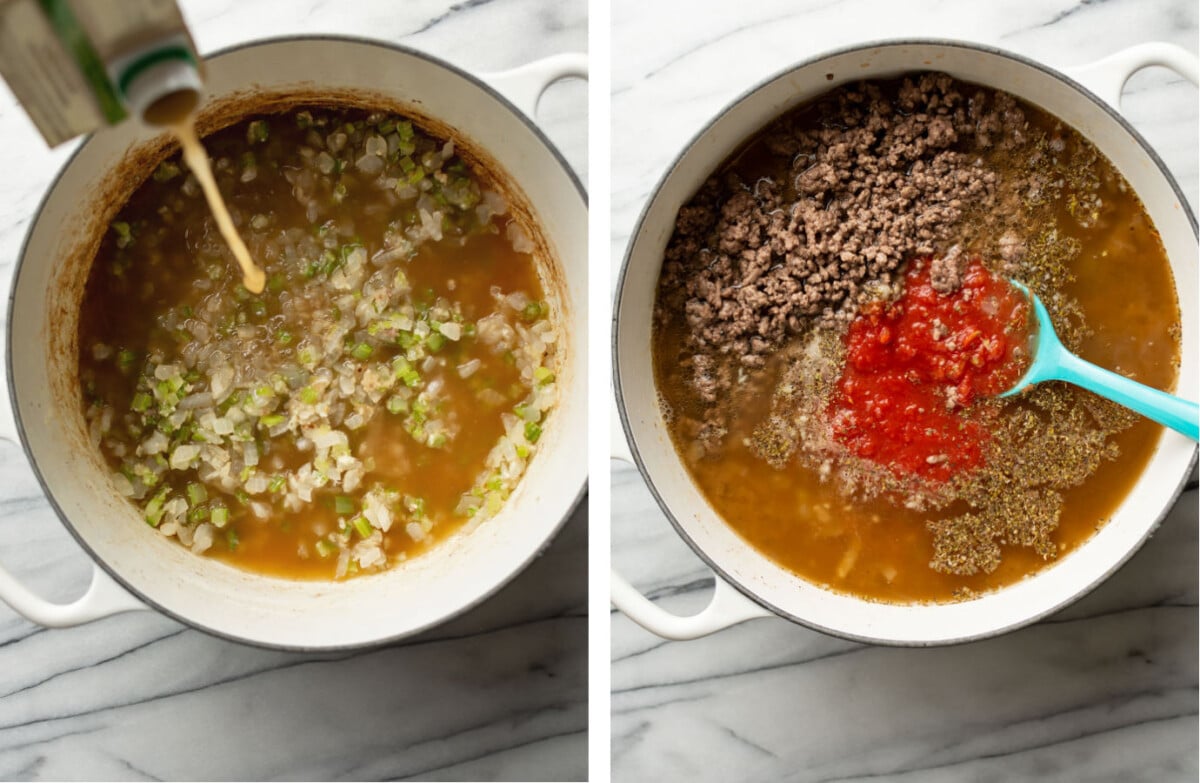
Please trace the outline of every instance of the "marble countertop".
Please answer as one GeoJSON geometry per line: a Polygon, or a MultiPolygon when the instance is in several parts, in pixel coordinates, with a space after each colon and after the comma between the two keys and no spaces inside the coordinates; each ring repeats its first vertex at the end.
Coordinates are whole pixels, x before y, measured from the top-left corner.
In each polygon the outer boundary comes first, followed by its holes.
{"type": "MultiPolygon", "coordinates": [[[[1195,781],[1197,777],[1197,487],[1195,476],[1157,534],[1128,565],[1094,593],[1044,622],[1003,637],[960,647],[926,650],[884,649],[835,640],[779,619],[762,619],[692,642],[664,642],[615,612],[612,618],[612,768],[614,781],[1002,781],[1195,781]]],[[[616,1],[613,5],[613,139],[638,139],[636,144],[615,144],[612,154],[612,277],[614,284],[629,233],[651,190],[681,146],[718,110],[762,78],[823,50],[884,37],[950,37],[990,43],[1060,66],[1086,63],[1137,42],[1164,40],[1197,50],[1197,6],[1192,0],[1107,1],[1047,0],[889,3],[884,0],[725,3],[616,1]]],[[[709,600],[709,572],[668,524],[635,470],[613,462],[613,563],[641,590],[674,612],[694,613],[709,600]]],[[[1123,111],[1166,160],[1194,208],[1198,201],[1197,90],[1174,74],[1156,69],[1137,74],[1126,87],[1123,111]]]]}
{"type": "MultiPolygon", "coordinates": [[[[41,630],[0,604],[0,779],[583,779],[587,770],[587,513],[581,506],[546,553],[502,592],[475,610],[408,643],[351,654],[320,656],[258,650],[215,639],[150,612],[124,615],[70,630],[41,630]]],[[[345,33],[407,44],[477,72],[503,70],[549,54],[587,49],[587,10],[585,1],[517,0],[400,3],[377,0],[351,2],[182,2],[201,53],[255,38],[308,32],[345,33]]],[[[90,573],[89,562],[46,504],[18,444],[0,441],[0,563],[48,597],[66,601],[82,593],[90,573]]],[[[41,196],[69,149],[49,151],[0,83],[0,215],[0,302],[6,302],[13,261],[41,196]]],[[[578,81],[554,86],[541,101],[537,118],[579,172],[586,175],[586,88],[578,81]]]]}

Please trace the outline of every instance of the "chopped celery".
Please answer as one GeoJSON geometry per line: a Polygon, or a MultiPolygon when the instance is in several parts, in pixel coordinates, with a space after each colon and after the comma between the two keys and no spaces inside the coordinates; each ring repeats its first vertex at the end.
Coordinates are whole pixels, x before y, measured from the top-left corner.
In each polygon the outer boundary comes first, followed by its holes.
{"type": "Polygon", "coordinates": [[[163,183],[168,181],[179,175],[182,172],[180,166],[172,160],[165,160],[155,170],[153,174],[153,178],[156,182],[163,183]]]}
{"type": "Polygon", "coordinates": [[[531,443],[536,443],[542,432],[542,428],[537,424],[533,422],[526,422],[524,430],[524,434],[527,441],[531,443]]]}
{"type": "Polygon", "coordinates": [[[419,518],[423,516],[425,511],[425,503],[424,499],[416,496],[410,496],[406,495],[403,499],[403,505],[413,516],[419,518]]]}
{"type": "Polygon", "coordinates": [[[159,493],[150,500],[145,509],[146,514],[145,518],[147,523],[156,528],[160,524],[164,511],[164,506],[168,495],[170,491],[170,487],[164,487],[159,493]]]}
{"type": "Polygon", "coordinates": [[[373,532],[373,528],[369,521],[364,516],[358,516],[351,522],[354,528],[362,538],[369,538],[373,532]]]}
{"type": "Polygon", "coordinates": [[[152,397],[148,394],[144,392],[139,392],[135,394],[131,403],[131,408],[136,412],[142,413],[148,410],[152,403],[152,397]]]}
{"type": "Polygon", "coordinates": [[[188,483],[186,490],[186,494],[190,505],[196,506],[204,502],[208,499],[208,494],[204,485],[196,482],[188,483]]]}
{"type": "Polygon", "coordinates": [[[255,120],[250,123],[247,129],[247,141],[250,143],[261,143],[267,141],[269,134],[269,128],[268,123],[264,120],[255,120]]]}
{"type": "Polygon", "coordinates": [[[526,321],[531,322],[535,321],[542,316],[545,311],[543,304],[535,301],[531,301],[522,309],[522,316],[526,321]]]}
{"type": "Polygon", "coordinates": [[[129,223],[122,221],[115,221],[111,224],[111,228],[117,236],[117,247],[124,248],[130,245],[133,240],[133,236],[131,227],[129,223]]]}

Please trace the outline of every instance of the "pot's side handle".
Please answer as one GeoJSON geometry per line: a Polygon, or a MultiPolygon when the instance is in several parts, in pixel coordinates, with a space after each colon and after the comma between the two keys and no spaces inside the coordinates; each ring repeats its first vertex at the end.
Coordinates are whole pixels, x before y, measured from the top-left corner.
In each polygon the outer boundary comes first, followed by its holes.
{"type": "MultiPolygon", "coordinates": [[[[689,640],[705,636],[752,619],[774,616],[771,612],[747,598],[714,573],[714,592],[709,604],[697,614],[689,616],[676,615],[658,606],[643,595],[613,568],[610,577],[610,598],[614,606],[644,628],[661,637],[672,640],[689,640]]],[[[611,432],[612,458],[633,464],[623,432],[615,422],[611,432]]]]}
{"type": "Polygon", "coordinates": [[[150,609],[146,605],[136,599],[114,581],[98,566],[93,565],[92,582],[82,597],[70,603],[58,604],[47,601],[29,590],[7,571],[0,567],[0,599],[30,621],[46,627],[61,628],[79,625],[119,613],[150,609]]]}
{"type": "Polygon", "coordinates": [[[529,117],[534,118],[538,100],[548,87],[558,81],[568,78],[588,79],[588,59],[585,53],[564,53],[534,61],[510,70],[485,74],[480,77],[499,91],[529,117]]]}
{"type": "Polygon", "coordinates": [[[1200,59],[1190,52],[1176,45],[1158,42],[1135,45],[1092,63],[1064,69],[1067,74],[1078,81],[1113,107],[1119,109],[1122,89],[1130,77],[1139,70],[1153,66],[1162,66],[1170,69],[1194,84],[1200,85],[1200,59]]]}

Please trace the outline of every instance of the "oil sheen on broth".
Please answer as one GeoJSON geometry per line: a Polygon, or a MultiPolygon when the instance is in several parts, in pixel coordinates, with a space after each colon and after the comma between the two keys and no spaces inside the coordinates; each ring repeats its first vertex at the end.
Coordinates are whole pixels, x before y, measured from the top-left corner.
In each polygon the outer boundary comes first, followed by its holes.
{"type": "Polygon", "coordinates": [[[246,289],[193,176],[177,155],[164,161],[123,207],[103,241],[89,275],[78,329],[84,414],[117,483],[152,527],[195,551],[256,572],[295,578],[336,578],[382,569],[428,548],[463,524],[476,524],[499,511],[537,448],[543,422],[555,398],[555,333],[528,233],[511,215],[495,183],[457,154],[452,141],[433,137],[403,117],[381,112],[313,106],[245,120],[204,138],[217,180],[254,259],[265,270],[265,291],[257,297],[246,289]]]}
{"type": "MultiPolygon", "coordinates": [[[[731,157],[681,212],[660,283],[652,341],[657,388],[675,446],[698,488],[727,523],[757,549],[807,580],[872,600],[910,602],[959,600],[1011,584],[1046,567],[1090,537],[1106,521],[1147,464],[1162,429],[1064,384],[1045,384],[1017,399],[982,401],[976,415],[997,433],[983,478],[948,484],[963,496],[922,498],[928,483],[916,485],[830,449],[828,426],[817,421],[825,407],[798,416],[792,385],[830,386],[820,372],[837,374],[847,324],[875,301],[898,301],[905,272],[918,257],[960,256],[982,264],[997,275],[1025,280],[1046,301],[1067,345],[1086,359],[1161,389],[1172,389],[1177,377],[1179,314],[1173,280],[1158,234],[1128,184],[1088,142],[1055,118],[1014,98],[932,74],[845,88],[780,118],[731,157]],[[771,246],[772,258],[746,277],[756,253],[788,232],[770,228],[780,209],[803,216],[838,210],[845,193],[847,223],[862,214],[864,229],[835,235],[853,247],[833,274],[861,275],[833,308],[817,304],[783,330],[767,328],[778,313],[750,299],[756,321],[742,333],[720,319],[741,306],[738,290],[763,285],[800,242],[771,246]],[[913,234],[906,253],[862,274],[863,235],[882,246],[913,234]],[[1014,452],[1059,431],[1059,455],[1029,466],[1014,452]],[[871,152],[831,149],[867,128],[871,152]],[[882,139],[908,145],[909,160],[888,161],[882,139]],[[883,170],[857,183],[839,175],[856,164],[883,170]],[[740,192],[761,218],[736,218],[731,203],[740,192]],[[897,205],[936,216],[914,231],[897,205]],[[859,212],[855,205],[882,204],[896,214],[859,212]],[[1052,487],[1039,486],[1038,472],[1064,479],[1052,487]],[[994,525],[980,542],[969,541],[979,525],[994,525]],[[989,555],[954,550],[965,539],[989,555]],[[815,346],[831,355],[825,363],[809,361],[815,346]],[[957,181],[960,192],[931,181],[934,176],[957,181]],[[745,340],[723,354],[720,339],[745,340]],[[1022,529],[1026,518],[1040,520],[1037,532],[1022,529]],[[992,515],[973,513],[990,502],[998,508],[992,515]],[[814,213],[798,206],[805,198],[817,201],[814,213]],[[722,281],[718,269],[726,262],[734,271],[722,281]],[[758,356],[746,365],[733,357],[758,356]]],[[[810,246],[842,228],[808,234],[810,246]]],[[[846,248],[819,245],[813,255],[834,251],[846,248]]],[[[798,290],[772,281],[773,292],[798,290]]]]}

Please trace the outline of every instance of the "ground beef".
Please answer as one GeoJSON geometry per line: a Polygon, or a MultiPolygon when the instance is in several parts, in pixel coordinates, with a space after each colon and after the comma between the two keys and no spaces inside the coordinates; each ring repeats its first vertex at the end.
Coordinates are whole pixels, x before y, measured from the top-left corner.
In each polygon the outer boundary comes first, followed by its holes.
{"type": "MultiPolygon", "coordinates": [[[[887,93],[875,82],[840,88],[816,104],[812,111],[787,115],[766,131],[761,142],[763,154],[773,157],[778,174],[748,182],[730,168],[711,176],[679,213],[665,256],[659,299],[660,323],[683,311],[689,351],[720,358],[717,363],[696,364],[695,377],[702,398],[710,402],[729,389],[734,374],[715,369],[730,362],[758,368],[788,335],[798,334],[809,322],[849,319],[862,301],[890,296],[891,273],[908,257],[941,250],[967,208],[987,209],[995,196],[996,174],[983,167],[975,150],[1018,143],[1024,131],[1025,118],[1011,97],[980,89],[971,95],[948,75],[931,73],[908,79],[887,93]]],[[[954,285],[950,268],[943,283],[954,285]]]]}
{"type": "Polygon", "coordinates": [[[948,294],[958,290],[962,284],[962,273],[965,260],[961,245],[954,245],[945,254],[933,257],[930,265],[931,283],[934,290],[944,294],[948,294]]]}

